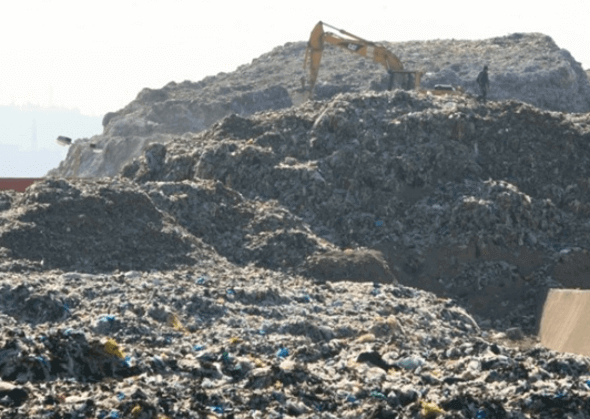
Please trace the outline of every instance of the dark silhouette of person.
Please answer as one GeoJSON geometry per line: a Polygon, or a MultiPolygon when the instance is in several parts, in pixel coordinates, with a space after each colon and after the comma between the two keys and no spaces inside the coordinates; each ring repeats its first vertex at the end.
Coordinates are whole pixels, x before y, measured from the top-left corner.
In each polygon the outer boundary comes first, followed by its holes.
{"type": "Polygon", "coordinates": [[[477,83],[478,83],[482,93],[481,97],[484,103],[486,102],[486,97],[489,90],[489,86],[488,67],[486,64],[483,68],[483,70],[478,75],[477,79],[477,83]]]}

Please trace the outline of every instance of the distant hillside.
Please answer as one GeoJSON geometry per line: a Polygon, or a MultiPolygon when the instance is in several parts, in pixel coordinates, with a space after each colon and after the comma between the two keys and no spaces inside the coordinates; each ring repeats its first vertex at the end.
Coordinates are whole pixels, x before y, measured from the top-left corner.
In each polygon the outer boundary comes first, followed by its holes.
{"type": "Polygon", "coordinates": [[[51,169],[58,166],[61,160],[65,158],[67,150],[54,143],[57,136],[64,135],[73,139],[90,137],[100,133],[102,129],[101,122],[103,118],[83,115],[77,110],[54,107],[43,107],[31,105],[24,106],[0,106],[0,171],[0,177],[42,177],[51,169]]]}
{"type": "Polygon", "coordinates": [[[31,148],[42,147],[51,143],[53,148],[55,138],[59,135],[65,135],[74,139],[88,137],[98,134],[102,131],[102,117],[96,117],[83,115],[77,110],[54,107],[42,107],[31,105],[24,106],[0,106],[0,121],[8,121],[0,124],[0,144],[13,144],[23,148],[31,148]],[[36,146],[33,138],[36,129],[36,146]]]}

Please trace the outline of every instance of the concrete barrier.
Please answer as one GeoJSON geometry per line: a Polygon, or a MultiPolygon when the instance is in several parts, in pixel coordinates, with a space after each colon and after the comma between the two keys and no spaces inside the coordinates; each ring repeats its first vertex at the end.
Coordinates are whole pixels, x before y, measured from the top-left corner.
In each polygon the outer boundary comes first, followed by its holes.
{"type": "Polygon", "coordinates": [[[539,335],[542,345],[557,351],[574,353],[590,357],[590,291],[586,290],[558,289],[550,289],[544,305],[540,326],[539,335]]]}

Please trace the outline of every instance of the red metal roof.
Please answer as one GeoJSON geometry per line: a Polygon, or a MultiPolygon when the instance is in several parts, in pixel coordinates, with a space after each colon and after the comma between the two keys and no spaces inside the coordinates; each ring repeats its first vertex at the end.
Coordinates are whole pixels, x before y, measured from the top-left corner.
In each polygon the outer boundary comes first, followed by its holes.
{"type": "Polygon", "coordinates": [[[0,190],[14,190],[18,192],[24,192],[26,188],[35,182],[43,180],[43,178],[0,178],[0,190]]]}

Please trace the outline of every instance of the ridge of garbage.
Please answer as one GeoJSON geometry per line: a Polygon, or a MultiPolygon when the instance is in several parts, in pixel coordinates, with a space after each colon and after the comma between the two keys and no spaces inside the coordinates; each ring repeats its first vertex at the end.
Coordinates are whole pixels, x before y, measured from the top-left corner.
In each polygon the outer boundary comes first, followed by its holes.
{"type": "Polygon", "coordinates": [[[539,306],[550,286],[584,287],[587,255],[588,116],[546,111],[515,100],[482,104],[469,97],[431,97],[412,92],[350,93],[281,110],[247,116],[230,115],[203,132],[151,144],[116,177],[97,179],[48,179],[30,186],[25,193],[0,192],[0,327],[0,404],[2,417],[260,417],[481,417],[520,418],[526,415],[548,418],[569,413],[583,419],[590,410],[588,357],[559,353],[540,346],[534,337],[539,306]]]}

